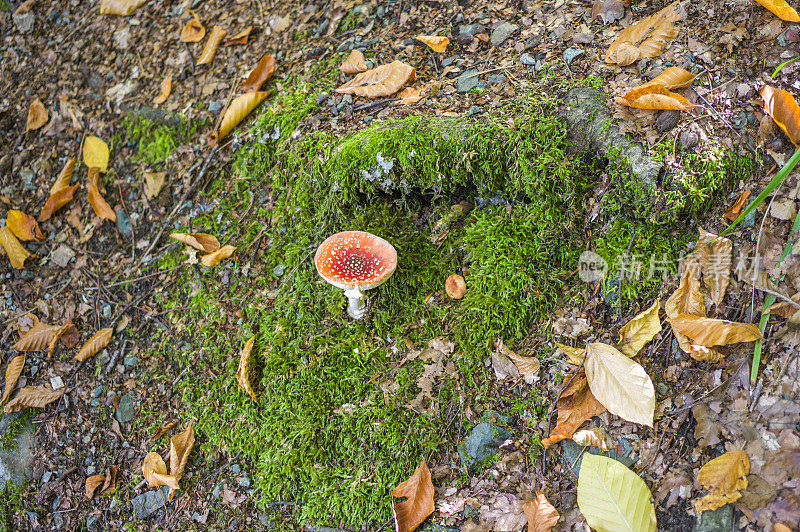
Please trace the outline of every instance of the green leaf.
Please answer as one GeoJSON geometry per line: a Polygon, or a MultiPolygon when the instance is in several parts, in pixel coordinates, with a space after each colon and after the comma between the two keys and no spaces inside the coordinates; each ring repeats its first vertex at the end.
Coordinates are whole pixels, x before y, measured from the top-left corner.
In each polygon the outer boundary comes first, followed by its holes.
{"type": "Polygon", "coordinates": [[[578,506],[592,529],[598,532],[656,532],[656,518],[650,490],[642,479],[618,461],[602,456],[586,453],[583,458],[579,474],[577,497],[578,506]]]}

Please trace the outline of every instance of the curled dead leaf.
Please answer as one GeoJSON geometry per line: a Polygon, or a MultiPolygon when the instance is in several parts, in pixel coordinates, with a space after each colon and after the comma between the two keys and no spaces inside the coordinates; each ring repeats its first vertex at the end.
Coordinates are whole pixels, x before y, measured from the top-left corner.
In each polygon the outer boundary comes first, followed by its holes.
{"type": "Polygon", "coordinates": [[[393,502],[394,519],[397,532],[410,532],[416,529],[434,510],[434,489],[431,478],[431,474],[423,458],[411,477],[397,486],[392,492],[392,496],[398,498],[407,497],[405,501],[399,503],[393,502]]]}
{"type": "Polygon", "coordinates": [[[172,84],[172,76],[168,76],[161,82],[160,89],[160,94],[151,102],[155,105],[163,104],[168,98],[171,92],[172,84]]]}
{"type": "Polygon", "coordinates": [[[536,498],[526,501],[523,505],[523,510],[527,519],[528,527],[528,532],[549,532],[558,522],[560,515],[553,505],[550,503],[542,492],[537,492],[536,498]]]}
{"type": "Polygon", "coordinates": [[[212,62],[221,41],[226,35],[226,31],[216,24],[213,28],[211,33],[197,62],[198,65],[208,64],[212,62]]]}
{"type": "Polygon", "coordinates": [[[249,27],[235,35],[225,40],[224,46],[243,45],[247,43],[249,36],[253,29],[253,26],[249,26],[249,27]]]}
{"type": "Polygon", "coordinates": [[[155,199],[158,195],[165,185],[166,179],[166,172],[143,172],[144,182],[144,189],[145,197],[149,200],[155,199]]]}
{"type": "Polygon", "coordinates": [[[205,255],[201,258],[201,263],[207,267],[211,268],[215,266],[225,259],[231,256],[237,248],[231,245],[225,245],[218,250],[212,253],[205,255]]]}
{"type": "Polygon", "coordinates": [[[220,249],[220,244],[218,240],[215,236],[205,233],[176,233],[169,234],[170,237],[206,253],[212,253],[220,249]]]}
{"type": "Polygon", "coordinates": [[[539,374],[541,363],[538,358],[519,355],[504,345],[498,339],[498,350],[500,350],[513,361],[519,372],[527,384],[532,384],[539,378],[539,374]]]}
{"type": "Polygon", "coordinates": [[[233,100],[224,113],[219,130],[211,135],[211,143],[216,144],[230,132],[235,127],[254,109],[269,96],[270,92],[263,91],[261,92],[252,92],[241,95],[233,100]]]}
{"type": "Polygon", "coordinates": [[[639,87],[630,91],[623,96],[615,98],[615,101],[620,104],[640,109],[688,111],[697,106],[679,94],[670,91],[661,85],[651,84],[639,87]]]}
{"type": "Polygon", "coordinates": [[[729,283],[732,258],[732,243],[730,239],[707,232],[700,227],[700,237],[696,245],[695,249],[700,265],[704,284],[708,289],[711,300],[718,306],[722,301],[729,283]]]}
{"type": "Polygon", "coordinates": [[[680,333],[691,339],[696,344],[708,347],[727,345],[735,343],[753,341],[764,337],[756,324],[734,322],[726,320],[710,318],[681,313],[678,317],[669,319],[671,324],[675,331],[680,333]]]}
{"type": "Polygon", "coordinates": [[[351,80],[337,88],[335,92],[352,94],[371,98],[388,96],[395,93],[409,81],[415,79],[416,69],[405,63],[396,60],[391,63],[385,64],[359,74],[351,80]]]}
{"type": "Polygon", "coordinates": [[[67,320],[67,322],[57,330],[48,343],[48,357],[52,356],[54,352],[57,343],[64,335],[68,333],[73,334],[77,334],[77,329],[74,325],[71,320],[67,320]]]}
{"type": "Polygon", "coordinates": [[[0,244],[8,257],[9,257],[11,264],[15,269],[24,269],[25,260],[34,255],[26,250],[8,226],[4,225],[0,229],[0,244]]]}
{"type": "MultiPolygon", "coordinates": [[[[195,442],[195,438],[192,424],[190,424],[184,431],[173,436],[170,440],[170,474],[178,483],[181,479],[190,453],[195,442]]],[[[172,500],[175,488],[170,485],[169,500],[172,500]]]]}
{"type": "Polygon", "coordinates": [[[17,412],[29,407],[43,408],[61,397],[64,389],[55,391],[48,387],[44,386],[40,387],[25,387],[19,390],[16,396],[4,406],[3,412],[6,414],[17,412]]]}
{"type": "Polygon", "coordinates": [[[411,87],[405,87],[398,95],[401,99],[395,103],[398,105],[411,105],[421,100],[423,96],[424,91],[424,87],[415,88],[411,87]]]}
{"type": "Polygon", "coordinates": [[[44,221],[49,220],[54,213],[59,210],[72,200],[75,192],[79,187],[79,185],[75,185],[62,188],[51,194],[41,211],[38,218],[38,221],[44,221]]]}
{"type": "Polygon", "coordinates": [[[624,355],[631,357],[636,356],[640,350],[658,334],[662,329],[659,317],[660,301],[656,300],[649,308],[636,316],[619,330],[620,338],[617,347],[624,355]]]}
{"type": "Polygon", "coordinates": [[[148,484],[148,486],[152,488],[164,485],[174,490],[180,489],[177,479],[170,475],[167,475],[167,470],[166,465],[161,455],[155,452],[149,452],[145,458],[142,467],[143,475],[148,484]]]}
{"type": "Polygon", "coordinates": [[[116,222],[116,214],[103,197],[98,188],[99,174],[98,168],[94,167],[90,167],[88,177],[89,184],[88,187],[88,200],[95,214],[100,218],[116,222]]]}
{"type": "Polygon", "coordinates": [[[106,328],[98,331],[85,343],[75,357],[75,360],[82,362],[93,356],[108,345],[113,333],[113,328],[106,328]]]}
{"type": "Polygon", "coordinates": [[[790,6],[785,0],[755,0],[761,5],[783,20],[793,22],[800,22],[800,16],[795,9],[790,6]]]}
{"type": "Polygon", "coordinates": [[[546,448],[554,443],[571,437],[578,428],[587,420],[606,411],[605,407],[595,398],[588,386],[585,372],[582,367],[579,372],[572,376],[565,377],[565,383],[570,382],[556,401],[558,412],[556,425],[548,437],[541,441],[546,448]]]}
{"type": "Polygon", "coordinates": [[[743,451],[731,451],[709,461],[701,468],[697,478],[698,483],[709,491],[709,494],[696,501],[695,508],[698,513],[718,508],[724,505],[738,500],[741,496],[740,490],[747,488],[748,483],[747,479],[750,469],[750,463],[747,454],[743,451]]]}
{"type": "Polygon", "coordinates": [[[764,101],[764,110],[786,134],[795,146],[800,146],[800,108],[792,94],[784,90],[765,85],[761,92],[761,95],[764,101]]]}
{"type": "Polygon", "coordinates": [[[61,189],[68,188],[71,184],[72,177],[74,172],[75,162],[75,157],[71,157],[65,164],[56,180],[51,187],[50,192],[51,196],[61,189]]]}
{"type": "Polygon", "coordinates": [[[601,427],[594,427],[596,428],[580,430],[573,434],[571,439],[580,445],[586,447],[593,446],[597,447],[603,451],[608,451],[609,447],[608,443],[609,437],[605,430],[601,427]]]}
{"type": "Polygon", "coordinates": [[[110,465],[107,470],[104,482],[101,489],[101,494],[107,494],[113,492],[115,489],[116,478],[119,467],[118,465],[110,465]]]}
{"type": "Polygon", "coordinates": [[[366,71],[368,68],[364,54],[358,50],[352,50],[340,67],[340,70],[344,73],[350,75],[357,74],[366,71]]]}
{"type": "Polygon", "coordinates": [[[180,41],[188,43],[201,41],[205,36],[206,31],[195,12],[188,9],[188,13],[194,18],[185,25],[181,32],[180,41]]]}
{"type": "Polygon", "coordinates": [[[103,484],[105,480],[105,476],[101,474],[98,474],[87,477],[85,483],[85,494],[86,498],[91,499],[94,495],[96,490],[103,484]]]}
{"type": "Polygon", "coordinates": [[[425,44],[435,52],[440,53],[446,52],[445,51],[450,42],[447,37],[426,35],[418,35],[413,38],[425,44]]]}
{"type": "Polygon", "coordinates": [[[681,67],[673,66],[667,68],[660,74],[648,82],[640,86],[641,87],[652,85],[660,85],[668,89],[680,88],[688,86],[693,82],[696,76],[681,67]]]}
{"type": "Polygon", "coordinates": [[[112,15],[129,16],[139,7],[148,0],[101,0],[100,11],[101,14],[112,15]]]}
{"type": "Polygon", "coordinates": [[[95,136],[87,136],[84,141],[82,155],[83,153],[83,163],[88,168],[98,168],[100,172],[106,173],[109,159],[109,148],[106,142],[95,136]]]}
{"type": "Polygon", "coordinates": [[[21,335],[18,341],[14,344],[13,348],[19,351],[35,351],[44,350],[59,333],[63,327],[58,325],[49,325],[42,322],[38,322],[27,331],[21,335]]]}
{"type": "Polygon", "coordinates": [[[635,23],[622,30],[618,36],[608,49],[605,58],[605,62],[625,66],[635,62],[642,58],[655,58],[663,52],[668,42],[677,37],[678,31],[673,24],[683,18],[683,9],[679,2],[674,2],[658,12],[635,23]]]}
{"type": "Polygon", "coordinates": [[[257,335],[253,335],[247,342],[242,350],[236,376],[239,387],[247,392],[253,401],[258,401],[250,383],[248,367],[250,355],[257,335]]]}
{"type": "Polygon", "coordinates": [[[35,130],[40,128],[46,124],[49,118],[48,112],[39,98],[36,98],[31,104],[28,113],[26,123],[26,133],[32,130],[35,130]]]}
{"type": "Polygon", "coordinates": [[[261,57],[257,66],[249,74],[242,87],[243,92],[250,93],[258,91],[264,83],[270,79],[273,76],[277,69],[276,61],[274,55],[266,54],[261,57]]]}
{"type": "Polygon", "coordinates": [[[5,377],[5,386],[2,398],[0,398],[0,405],[3,405],[10,397],[17,383],[18,378],[24,367],[26,357],[23,355],[18,355],[11,360],[6,368],[5,377]]]}
{"type": "Polygon", "coordinates": [[[726,210],[724,217],[732,222],[736,220],[743,208],[747,205],[747,201],[751,194],[751,190],[746,190],[739,195],[733,205],[726,210]]]}
{"type": "Polygon", "coordinates": [[[6,219],[6,224],[18,239],[25,241],[42,240],[46,238],[41,231],[35,218],[21,211],[15,210],[9,210],[6,219]]]}

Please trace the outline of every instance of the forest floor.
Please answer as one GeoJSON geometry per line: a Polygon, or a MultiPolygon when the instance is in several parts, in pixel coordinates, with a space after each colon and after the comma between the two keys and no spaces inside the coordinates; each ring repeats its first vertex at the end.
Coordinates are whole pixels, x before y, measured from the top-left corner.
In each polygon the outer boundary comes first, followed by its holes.
{"type": "MultiPolygon", "coordinates": [[[[344,529],[379,530],[392,526],[392,491],[424,459],[432,472],[436,505],[423,527],[463,531],[520,530],[528,523],[522,504],[542,491],[561,515],[557,530],[586,530],[586,520],[576,504],[582,447],[568,438],[545,449],[541,444],[555,426],[555,402],[575,366],[558,346],[617,340],[621,327],[659,299],[662,307],[681,281],[680,260],[693,249],[701,228],[719,235],[732,221],[723,215],[755,198],[795,151],[791,142],[764,112],[759,92],[766,83],[800,95],[800,61],[785,63],[800,56],[799,30],[750,0],[686,2],[677,37],[659,56],[622,67],[604,62],[606,49],[623,28],[668,4],[632,1],[615,21],[610,14],[619,2],[596,2],[604,17],[594,18],[591,0],[474,2],[401,0],[180,2],[146,0],[128,16],[102,15],[97,2],[0,1],[0,215],[15,210],[38,216],[61,169],[75,156],[76,198],[40,225],[44,240],[22,243],[34,256],[18,269],[0,254],[0,372],[22,353],[11,347],[38,323],[76,325],[54,351],[27,351],[15,389],[43,385],[64,393],[47,407],[2,415],[0,473],[10,480],[0,495],[0,530],[344,529]],[[580,86],[602,90],[617,127],[685,183],[680,210],[666,221],[641,216],[614,193],[621,172],[611,154],[570,152],[561,114],[567,91],[580,86]],[[372,308],[361,324],[347,318],[343,293],[321,281],[313,265],[313,251],[328,235],[347,229],[370,230],[396,245],[400,262],[394,279],[370,293],[372,308]],[[340,94],[333,90],[351,78],[338,69],[353,48],[363,51],[371,67],[399,60],[414,66],[422,97],[412,104],[340,94]],[[697,107],[692,112],[636,110],[613,100],[671,66],[681,66],[698,77],[682,94],[697,107]],[[248,74],[264,54],[274,54],[278,70],[265,86],[271,96],[213,149],[208,141],[248,74]],[[196,440],[175,498],[169,503],[143,479],[142,464],[148,452],[170,453],[170,438],[192,424],[196,440]],[[98,136],[110,146],[110,160],[100,188],[117,222],[101,219],[86,200],[85,137],[98,136]],[[213,267],[202,265],[202,254],[168,237],[174,231],[211,233],[237,252],[213,267]],[[580,281],[578,256],[585,250],[596,251],[610,266],[603,282],[580,281]],[[252,26],[246,42],[222,43],[210,64],[196,64],[215,25],[234,36],[252,26]],[[74,359],[78,346],[102,329],[113,329],[110,343],[84,363],[74,359]],[[253,362],[247,367],[255,401],[236,386],[240,352],[254,335],[253,362]],[[528,378],[506,356],[507,348],[539,360],[542,367],[528,378]],[[194,12],[206,30],[205,40],[186,44],[178,38],[194,12]],[[445,278],[463,274],[468,292],[462,301],[446,296],[445,278]],[[44,126],[26,130],[30,106],[38,98],[48,113],[44,126]],[[441,54],[412,38],[418,35],[447,36],[450,44],[441,54]],[[96,474],[115,481],[87,494],[87,479],[96,474]],[[163,103],[153,103],[171,75],[171,92],[163,103]]],[[[652,491],[659,530],[800,530],[800,362],[794,304],[785,301],[767,320],[760,367],[751,381],[752,341],[723,347],[721,361],[696,361],[681,351],[669,323],[637,357],[655,386],[655,423],[647,427],[604,412],[587,423],[604,429],[613,444],[605,454],[629,466],[652,491]],[[749,456],[748,486],[739,500],[699,516],[694,504],[705,492],[697,473],[710,459],[741,449],[749,456]]],[[[755,212],[726,236],[732,240],[734,272],[723,301],[709,306],[709,317],[758,324],[766,298],[777,293],[796,301],[800,288],[800,255],[792,227],[797,211],[800,172],[796,171],[755,212]]]]}

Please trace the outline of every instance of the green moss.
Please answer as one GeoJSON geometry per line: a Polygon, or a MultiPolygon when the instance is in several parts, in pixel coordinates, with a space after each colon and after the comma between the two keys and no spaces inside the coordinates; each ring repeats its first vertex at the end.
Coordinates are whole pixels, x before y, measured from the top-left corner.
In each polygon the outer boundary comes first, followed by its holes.
{"type": "Polygon", "coordinates": [[[162,120],[153,120],[131,113],[123,120],[126,141],[135,143],[137,150],[133,160],[152,166],[159,165],[165,162],[176,148],[195,134],[200,124],[199,122],[190,122],[180,117],[168,115],[162,120]]]}
{"type": "Polygon", "coordinates": [[[16,439],[22,432],[24,430],[25,426],[34,415],[33,410],[31,409],[25,409],[9,422],[9,424],[5,432],[0,439],[0,449],[7,450],[13,450],[15,445],[16,439]]]}
{"type": "Polygon", "coordinates": [[[22,499],[23,488],[17,486],[11,481],[7,481],[5,485],[0,491],[0,532],[9,532],[15,530],[14,519],[16,517],[22,519],[25,509],[22,499]]]}

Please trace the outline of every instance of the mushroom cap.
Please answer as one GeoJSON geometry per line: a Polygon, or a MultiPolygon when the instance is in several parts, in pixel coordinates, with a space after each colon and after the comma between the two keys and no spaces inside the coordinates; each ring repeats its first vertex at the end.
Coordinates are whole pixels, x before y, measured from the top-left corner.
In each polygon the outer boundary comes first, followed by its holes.
{"type": "Polygon", "coordinates": [[[364,231],[345,231],[330,236],[317,249],[314,260],[317,271],[328,283],[345,290],[366,290],[377,287],[388,279],[393,273],[397,265],[397,254],[395,248],[384,239],[364,231]]]}

